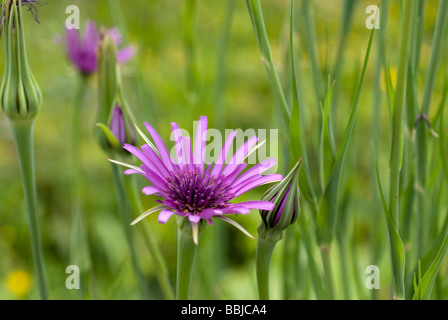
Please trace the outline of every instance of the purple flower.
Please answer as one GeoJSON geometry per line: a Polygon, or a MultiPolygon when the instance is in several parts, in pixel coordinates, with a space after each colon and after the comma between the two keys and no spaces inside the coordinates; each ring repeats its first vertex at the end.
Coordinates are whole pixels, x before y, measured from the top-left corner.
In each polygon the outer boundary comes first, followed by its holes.
{"type": "Polygon", "coordinates": [[[146,195],[153,195],[161,197],[157,202],[161,204],[143,214],[132,223],[134,224],[152,213],[160,211],[158,218],[159,223],[166,223],[172,215],[176,215],[187,218],[195,226],[202,220],[207,221],[211,226],[213,223],[212,218],[218,218],[235,225],[234,221],[224,216],[230,214],[248,214],[251,209],[271,210],[275,207],[270,201],[249,201],[237,203],[232,203],[231,201],[257,186],[272,182],[282,180],[282,175],[274,174],[262,176],[261,174],[276,164],[275,159],[269,159],[259,163],[243,173],[247,165],[244,160],[248,153],[256,144],[258,139],[254,136],[248,139],[232,156],[229,161],[225,162],[236,135],[236,130],[230,133],[214,165],[204,163],[206,145],[207,123],[207,117],[203,116],[199,119],[193,151],[192,151],[190,136],[183,137],[181,131],[176,123],[171,123],[175,144],[177,162],[173,162],[165,145],[159,135],[153,127],[146,122],[145,125],[155,143],[155,146],[144,136],[146,143],[140,148],[127,144],[123,147],[138,158],[143,164],[125,171],[125,175],[137,173],[142,175],[152,184],[143,188],[142,192],[146,195]]]}
{"type": "MultiPolygon", "coordinates": [[[[102,37],[101,33],[98,31],[94,22],[89,21],[86,23],[84,37],[82,40],[76,29],[66,29],[68,55],[73,64],[84,74],[88,75],[97,71],[97,49],[102,37]]],[[[124,63],[134,56],[136,50],[134,46],[129,46],[122,49],[117,52],[117,61],[120,63],[124,63]]],[[[107,30],[117,46],[121,46],[121,36],[116,29],[107,30]]]]}

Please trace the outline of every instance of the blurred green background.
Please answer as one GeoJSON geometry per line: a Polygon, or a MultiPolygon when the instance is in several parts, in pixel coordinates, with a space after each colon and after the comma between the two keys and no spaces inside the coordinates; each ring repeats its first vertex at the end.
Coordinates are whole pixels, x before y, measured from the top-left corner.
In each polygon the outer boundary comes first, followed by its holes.
{"type": "MultiPolygon", "coordinates": [[[[288,133],[282,125],[271,88],[262,63],[245,1],[234,0],[233,15],[227,37],[224,29],[229,1],[196,1],[191,52],[189,56],[185,28],[185,0],[47,0],[47,4],[38,8],[38,25],[27,12],[25,18],[28,56],[30,65],[44,94],[44,103],[35,123],[35,158],[42,231],[50,294],[52,299],[78,299],[79,292],[65,288],[66,268],[70,264],[70,238],[71,208],[69,200],[70,168],[69,150],[70,140],[70,110],[79,76],[68,59],[64,47],[66,7],[73,4],[80,8],[81,34],[87,19],[107,28],[117,26],[123,35],[124,45],[134,44],[138,49],[137,55],[122,67],[125,94],[139,121],[153,124],[165,141],[169,141],[171,121],[190,131],[200,115],[208,115],[210,127],[222,129],[279,129],[279,137],[288,133]],[[194,76],[187,76],[190,67],[194,76]]],[[[361,99],[355,138],[352,143],[345,178],[350,181],[351,192],[346,201],[350,218],[347,226],[348,246],[352,259],[347,263],[357,297],[370,298],[372,293],[362,285],[366,279],[365,268],[369,265],[379,265],[381,272],[381,289],[377,291],[377,298],[390,298],[390,272],[384,218],[372,172],[374,164],[370,146],[373,135],[377,134],[381,142],[380,163],[387,163],[389,133],[387,104],[385,98],[375,105],[374,76],[377,48],[375,42],[361,99]],[[373,108],[381,109],[381,127],[372,127],[373,108]],[[379,228],[379,234],[373,234],[373,228],[379,228]]],[[[97,108],[97,77],[92,75],[83,107],[82,171],[85,182],[83,200],[92,259],[91,299],[140,299],[138,288],[131,266],[129,252],[118,216],[109,162],[92,136],[97,108]]],[[[34,299],[38,297],[35,285],[25,208],[15,148],[7,118],[0,112],[0,299],[34,299]]],[[[206,229],[200,241],[192,286],[192,298],[257,299],[254,258],[256,242],[227,225],[218,226],[221,221],[206,229]],[[211,269],[217,253],[220,248],[222,252],[217,269],[211,269]],[[222,235],[217,245],[214,231],[222,235]]],[[[340,139],[347,120],[370,32],[365,25],[365,8],[377,1],[361,0],[356,2],[343,53],[343,66],[337,86],[338,108],[335,114],[336,140],[340,139]]],[[[337,54],[341,29],[342,0],[314,0],[312,4],[318,53],[324,77],[333,67],[337,54]]],[[[262,0],[263,13],[275,61],[283,83],[288,85],[289,15],[290,0],[262,0]]],[[[319,105],[315,98],[309,58],[304,48],[300,15],[296,16],[297,72],[304,105],[308,113],[306,131],[309,144],[317,143],[319,105]]],[[[176,269],[177,226],[173,218],[165,225],[159,224],[154,214],[143,222],[150,224],[168,266],[173,285],[176,269]]],[[[399,24],[399,1],[391,1],[386,35],[388,61],[393,73],[396,64],[399,24]]],[[[437,1],[427,0],[421,58],[421,72],[423,76],[430,54],[431,42],[437,10],[437,1]]],[[[141,265],[151,286],[153,298],[162,298],[149,254],[140,238],[136,234],[141,265]]],[[[282,271],[283,241],[274,253],[271,273],[272,299],[282,299],[282,271]]],[[[443,77],[446,72],[448,57],[447,42],[445,40],[440,71],[432,101],[440,101],[443,77]]],[[[255,211],[249,215],[234,218],[254,235],[260,216],[255,211]]],[[[297,276],[304,286],[297,298],[307,298],[309,293],[307,273],[303,272],[297,276]]],[[[248,193],[247,198],[258,199],[266,188],[261,187],[248,193]]],[[[307,256],[300,245],[297,259],[300,265],[306,265],[307,256]]],[[[280,154],[278,172],[286,173],[287,159],[280,154]]],[[[142,196],[146,209],[154,205],[154,199],[142,196]]],[[[3,70],[3,40],[0,52],[0,70],[3,70]]],[[[447,263],[441,267],[440,276],[447,275],[447,263]]]]}

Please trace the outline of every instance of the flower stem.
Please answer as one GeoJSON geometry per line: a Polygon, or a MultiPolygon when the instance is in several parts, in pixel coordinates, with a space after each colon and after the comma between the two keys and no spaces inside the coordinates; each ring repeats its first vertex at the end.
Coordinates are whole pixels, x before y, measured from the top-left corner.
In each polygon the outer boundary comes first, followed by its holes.
{"type": "Polygon", "coordinates": [[[191,224],[188,222],[184,222],[182,227],[179,228],[178,233],[178,242],[177,265],[176,297],[177,300],[188,300],[189,298],[190,286],[192,273],[192,269],[196,250],[196,246],[193,241],[191,230],[192,229],[186,226],[191,224]]]}
{"type": "Polygon", "coordinates": [[[257,281],[259,296],[259,300],[269,300],[269,272],[271,261],[272,254],[275,247],[276,241],[270,241],[259,237],[257,242],[256,259],[256,267],[257,281]]]}
{"type": "MultiPolygon", "coordinates": [[[[400,185],[400,177],[402,153],[402,148],[401,144],[403,132],[402,121],[403,123],[405,93],[409,56],[409,52],[412,34],[412,29],[415,19],[415,13],[417,1],[404,2],[404,14],[403,31],[401,36],[399,53],[400,51],[397,82],[392,119],[392,133],[390,163],[390,184],[389,209],[388,209],[391,221],[398,234],[399,227],[399,207],[400,185]]],[[[404,299],[405,295],[404,272],[404,266],[400,264],[400,257],[391,253],[391,258],[393,286],[393,295],[394,299],[404,299]]],[[[394,246],[390,243],[390,248],[394,246]]]]}
{"type": "Polygon", "coordinates": [[[32,254],[35,271],[39,290],[40,298],[44,300],[48,299],[45,268],[39,220],[36,185],[35,178],[33,139],[33,120],[15,121],[11,122],[12,129],[16,145],[20,167],[23,187],[26,203],[29,225],[32,254]]]}
{"type": "Polygon", "coordinates": [[[290,110],[283,91],[279,76],[276,70],[265,26],[261,5],[259,0],[246,0],[256,38],[265,68],[269,77],[273,91],[275,95],[275,98],[285,120],[289,120],[290,116],[290,110]]]}
{"type": "Polygon", "coordinates": [[[330,246],[322,246],[320,249],[325,275],[325,282],[327,293],[327,297],[330,301],[335,299],[334,292],[334,287],[333,283],[334,283],[332,271],[332,268],[330,256],[330,246]]]}
{"type": "Polygon", "coordinates": [[[79,265],[82,274],[81,278],[80,295],[86,299],[89,295],[86,283],[86,278],[89,278],[90,262],[90,255],[87,236],[87,229],[81,201],[82,186],[81,161],[82,157],[81,152],[82,130],[81,126],[82,110],[83,100],[87,86],[87,77],[80,75],[80,82],[72,105],[71,124],[71,160],[72,169],[71,173],[72,199],[72,228],[71,233],[72,239],[71,254],[71,258],[75,264],[79,265]]]}
{"type": "Polygon", "coordinates": [[[131,231],[130,221],[132,220],[130,214],[130,206],[127,200],[122,177],[116,165],[112,164],[112,169],[114,180],[118,204],[118,209],[123,229],[129,248],[131,256],[131,260],[134,271],[141,290],[142,296],[147,299],[151,298],[150,297],[150,292],[144,275],[139,265],[137,256],[137,252],[135,248],[133,239],[131,231]]]}

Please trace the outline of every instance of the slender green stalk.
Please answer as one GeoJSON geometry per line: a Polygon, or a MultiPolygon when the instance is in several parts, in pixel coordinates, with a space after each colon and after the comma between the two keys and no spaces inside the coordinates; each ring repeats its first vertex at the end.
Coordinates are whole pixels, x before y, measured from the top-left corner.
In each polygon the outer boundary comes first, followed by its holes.
{"type": "Polygon", "coordinates": [[[186,64],[186,80],[187,92],[189,96],[188,98],[192,100],[192,104],[195,105],[197,94],[198,84],[197,77],[196,62],[194,41],[195,29],[195,23],[196,0],[187,0],[186,3],[184,21],[184,39],[186,54],[187,63],[186,64]]]}
{"type": "Polygon", "coordinates": [[[399,54],[399,63],[397,81],[392,119],[392,139],[390,163],[390,200],[389,210],[396,227],[398,227],[399,199],[399,180],[401,164],[402,150],[402,142],[403,128],[402,126],[404,110],[404,103],[407,73],[408,69],[409,54],[411,39],[414,14],[417,2],[415,1],[404,3],[405,7],[403,29],[401,36],[399,54]]]}
{"type": "MultiPolygon", "coordinates": [[[[308,217],[308,213],[303,213],[300,218],[299,225],[300,231],[302,235],[303,243],[304,243],[308,261],[308,268],[311,279],[311,282],[317,299],[322,299],[326,298],[324,288],[317,263],[316,262],[316,255],[317,251],[315,249],[317,245],[314,240],[316,238],[312,236],[313,227],[311,229],[312,222],[308,217]]],[[[312,206],[311,204],[308,205],[312,206]]]]}
{"type": "Polygon", "coordinates": [[[70,158],[72,162],[71,178],[72,194],[72,222],[71,231],[72,237],[71,258],[75,264],[79,266],[82,274],[81,278],[80,295],[85,298],[89,296],[86,283],[86,278],[89,278],[88,271],[90,268],[90,255],[87,236],[87,228],[85,222],[85,218],[81,202],[82,186],[81,162],[82,158],[81,146],[82,136],[81,120],[82,116],[82,107],[88,80],[86,76],[80,75],[79,87],[76,91],[72,105],[71,124],[71,153],[70,158]]]}
{"type": "MultiPolygon", "coordinates": [[[[408,69],[409,55],[412,33],[415,17],[415,13],[417,1],[404,2],[404,20],[402,26],[402,31],[399,49],[399,62],[397,82],[394,101],[394,105],[392,117],[392,138],[391,143],[390,174],[389,203],[388,214],[391,220],[388,224],[389,232],[389,242],[393,241],[391,232],[395,231],[396,236],[399,237],[398,229],[399,225],[399,215],[400,175],[402,155],[403,122],[406,81],[408,69]]],[[[390,242],[393,285],[393,295],[394,299],[405,299],[404,267],[401,266],[401,258],[395,255],[395,251],[392,250],[393,245],[390,242]]]]}
{"type": "Polygon", "coordinates": [[[305,44],[310,60],[314,83],[316,96],[316,101],[322,101],[325,93],[324,82],[320,64],[315,41],[316,38],[314,24],[312,14],[311,0],[302,0],[302,9],[303,33],[305,44]]]}
{"type": "Polygon", "coordinates": [[[118,168],[115,164],[111,164],[114,181],[114,184],[116,192],[118,209],[123,229],[129,248],[131,256],[131,260],[134,271],[139,285],[141,290],[142,296],[146,299],[150,299],[150,292],[144,275],[139,265],[137,255],[131,230],[130,221],[132,221],[130,213],[131,209],[128,201],[126,196],[126,192],[124,187],[123,178],[118,168]]]}
{"type": "Polygon", "coordinates": [[[23,187],[26,203],[28,217],[31,245],[33,261],[36,275],[40,298],[44,300],[48,299],[47,285],[44,259],[39,219],[37,194],[35,176],[33,138],[33,120],[25,120],[23,121],[11,121],[11,124],[16,146],[20,167],[23,187]]]}
{"type": "MultiPolygon", "coordinates": [[[[142,235],[145,244],[149,251],[154,264],[153,266],[156,273],[156,276],[165,298],[172,301],[175,297],[173,289],[169,279],[168,269],[155,239],[152,231],[149,225],[145,223],[140,223],[136,225],[142,235]]],[[[134,213],[134,216],[137,216],[144,212],[140,198],[137,193],[134,176],[128,176],[123,178],[124,186],[127,196],[127,198],[134,213]]]]}
{"type": "Polygon", "coordinates": [[[430,104],[435,82],[435,77],[442,50],[443,37],[447,23],[448,15],[448,1],[441,0],[439,3],[438,14],[435,29],[431,54],[430,61],[425,82],[422,105],[422,113],[428,114],[430,109],[430,104]]]}
{"type": "Polygon", "coordinates": [[[307,202],[312,203],[314,209],[312,212],[314,218],[318,205],[310,173],[309,167],[308,154],[305,142],[304,133],[304,108],[302,108],[299,101],[300,97],[296,72],[296,68],[294,42],[294,0],[291,1],[290,24],[290,57],[291,81],[292,101],[291,116],[289,120],[289,147],[291,155],[295,158],[303,157],[303,163],[305,175],[300,180],[300,188],[303,195],[307,202]]]}
{"type": "Polygon", "coordinates": [[[259,0],[246,0],[246,2],[250,15],[256,38],[260,51],[264,65],[271,83],[277,103],[280,108],[286,123],[288,123],[290,116],[290,110],[287,103],[278,74],[275,67],[265,26],[261,6],[259,0]]]}
{"type": "Polygon", "coordinates": [[[256,260],[256,267],[257,281],[259,296],[259,300],[269,300],[269,272],[271,261],[272,254],[275,247],[276,241],[270,241],[261,237],[259,237],[257,241],[256,260]]]}
{"type": "Polygon", "coordinates": [[[296,253],[298,249],[297,246],[299,242],[297,241],[295,226],[293,226],[285,230],[285,239],[283,245],[283,281],[283,300],[289,300],[294,298],[295,290],[296,281],[297,267],[296,261],[297,257],[296,253]]]}
{"type": "Polygon", "coordinates": [[[330,246],[321,246],[320,249],[321,256],[324,269],[325,277],[325,283],[327,295],[328,300],[335,300],[334,286],[333,271],[330,254],[330,246]]]}
{"type": "MultiPolygon", "coordinates": [[[[428,157],[428,153],[429,131],[423,118],[419,117],[416,127],[416,138],[417,182],[420,191],[417,194],[417,229],[416,246],[417,258],[419,259],[423,256],[428,237],[427,230],[427,223],[426,219],[428,216],[427,195],[428,157]]],[[[439,58],[440,58],[443,36],[446,25],[448,10],[448,1],[439,1],[438,15],[435,28],[432,51],[424,88],[422,106],[421,111],[424,118],[430,112],[431,97],[433,92],[439,58]]]]}
{"type": "Polygon", "coordinates": [[[236,0],[226,0],[226,9],[224,19],[223,26],[217,47],[217,53],[216,70],[217,68],[216,79],[214,97],[215,119],[217,124],[217,128],[221,130],[224,129],[225,119],[225,109],[224,105],[223,92],[225,84],[225,68],[226,48],[228,43],[229,35],[231,28],[232,21],[235,10],[236,0]]]}
{"type": "Polygon", "coordinates": [[[341,17],[342,23],[337,56],[333,71],[333,79],[335,80],[339,79],[339,73],[343,65],[344,52],[346,40],[350,27],[351,22],[353,21],[352,17],[354,9],[356,5],[356,0],[344,0],[343,8],[341,17]]]}
{"type": "Polygon", "coordinates": [[[394,240],[399,238],[398,227],[400,184],[400,176],[402,153],[403,124],[404,106],[407,73],[408,71],[409,53],[412,33],[415,17],[415,13],[417,1],[404,2],[404,18],[400,42],[399,61],[397,83],[392,118],[392,139],[390,163],[390,170],[389,207],[385,217],[388,219],[389,239],[389,245],[391,252],[392,282],[393,298],[400,300],[405,298],[404,268],[401,253],[394,250],[394,240]]]}
{"type": "Polygon", "coordinates": [[[176,297],[177,300],[188,300],[190,293],[190,286],[192,274],[192,270],[195,256],[196,249],[197,247],[194,242],[191,233],[191,228],[186,227],[185,224],[191,224],[188,222],[184,222],[184,227],[178,229],[178,242],[177,265],[176,297]]]}

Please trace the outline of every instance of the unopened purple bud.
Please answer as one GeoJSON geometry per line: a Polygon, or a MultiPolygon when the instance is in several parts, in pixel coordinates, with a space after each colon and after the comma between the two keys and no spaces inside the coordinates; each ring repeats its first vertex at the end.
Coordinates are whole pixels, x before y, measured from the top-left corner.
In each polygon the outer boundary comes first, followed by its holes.
{"type": "Polygon", "coordinates": [[[135,145],[136,143],[136,138],[135,133],[131,125],[128,124],[122,108],[117,104],[116,104],[113,111],[110,125],[110,129],[118,141],[121,148],[124,144],[128,144],[135,145]]]}
{"type": "Polygon", "coordinates": [[[298,183],[299,179],[299,175],[302,159],[300,159],[288,175],[283,180],[273,187],[263,196],[263,200],[272,202],[275,206],[273,210],[260,210],[262,221],[258,229],[260,236],[265,238],[269,238],[274,241],[278,241],[281,237],[283,231],[296,221],[300,213],[300,193],[298,183]]]}
{"type": "MultiPolygon", "coordinates": [[[[121,45],[121,36],[117,29],[113,28],[108,30],[98,31],[96,24],[92,21],[88,21],[85,26],[85,30],[83,39],[79,34],[77,29],[66,29],[67,47],[68,56],[73,64],[82,74],[89,75],[97,71],[98,67],[98,52],[101,51],[101,43],[104,38],[105,33],[109,34],[116,47],[121,45]]],[[[129,46],[117,51],[116,58],[119,63],[124,63],[126,62],[135,55],[136,50],[134,46],[129,46]]]]}

